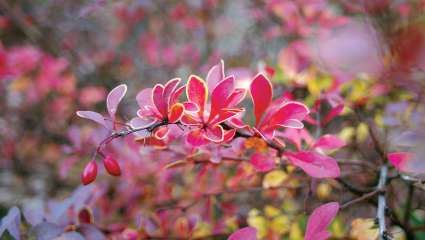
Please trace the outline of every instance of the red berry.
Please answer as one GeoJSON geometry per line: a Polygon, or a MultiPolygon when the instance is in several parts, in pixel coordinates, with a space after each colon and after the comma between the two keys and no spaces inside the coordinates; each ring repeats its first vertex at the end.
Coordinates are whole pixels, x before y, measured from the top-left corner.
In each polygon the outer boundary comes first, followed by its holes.
{"type": "Polygon", "coordinates": [[[85,167],[82,174],[81,175],[81,180],[84,185],[88,185],[89,184],[95,180],[97,175],[97,165],[95,160],[93,160],[89,162],[85,167]]]}
{"type": "Polygon", "coordinates": [[[121,174],[121,170],[119,165],[115,159],[110,156],[107,156],[107,157],[103,159],[103,163],[105,168],[110,175],[116,176],[120,176],[121,174]]]}

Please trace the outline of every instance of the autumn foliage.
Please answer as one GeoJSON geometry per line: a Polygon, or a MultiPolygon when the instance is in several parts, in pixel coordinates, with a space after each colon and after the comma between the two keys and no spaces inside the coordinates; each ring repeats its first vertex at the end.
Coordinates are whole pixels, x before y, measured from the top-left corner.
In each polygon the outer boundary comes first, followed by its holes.
{"type": "Polygon", "coordinates": [[[349,1],[271,0],[249,1],[212,0],[198,1],[108,1],[71,1],[61,4],[55,1],[0,1],[0,130],[0,239],[129,239],[214,239],[247,240],[261,239],[316,240],[334,239],[387,240],[425,239],[425,216],[423,211],[425,163],[423,159],[425,138],[424,80],[425,54],[424,1],[349,1]]]}

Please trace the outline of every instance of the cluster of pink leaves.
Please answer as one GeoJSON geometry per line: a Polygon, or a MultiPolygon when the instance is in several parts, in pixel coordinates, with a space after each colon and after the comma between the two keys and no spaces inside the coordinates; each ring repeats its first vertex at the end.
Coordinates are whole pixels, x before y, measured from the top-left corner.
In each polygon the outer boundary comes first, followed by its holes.
{"type": "MultiPolygon", "coordinates": [[[[154,137],[158,140],[167,141],[169,130],[169,125],[176,124],[185,127],[182,133],[186,139],[186,143],[193,147],[198,147],[213,143],[217,144],[229,142],[234,138],[237,132],[262,138],[265,142],[277,144],[282,147],[286,144],[275,135],[282,129],[303,129],[302,120],[309,114],[309,110],[303,103],[295,101],[289,101],[284,97],[273,100],[273,89],[271,83],[264,74],[258,74],[252,81],[249,88],[254,108],[255,125],[251,126],[243,122],[241,115],[245,110],[237,106],[245,97],[245,89],[235,87],[235,81],[234,76],[225,76],[224,71],[223,61],[209,71],[206,82],[199,77],[194,75],[190,76],[187,84],[179,87],[180,79],[170,80],[166,85],[158,84],[153,88],[144,89],[136,96],[140,109],[137,113],[138,116],[130,121],[131,129],[136,129],[143,136],[147,137],[151,134],[148,128],[154,125],[159,124],[153,130],[154,137]],[[179,96],[186,90],[187,101],[178,102],[179,96]],[[211,101],[207,101],[210,96],[211,101]]],[[[321,154],[319,150],[337,149],[345,145],[337,138],[330,135],[319,139],[309,151],[285,152],[284,154],[290,163],[301,168],[309,175],[317,178],[338,177],[340,173],[336,160],[330,157],[321,154]]],[[[76,115],[95,121],[111,131],[116,128],[114,122],[117,106],[126,93],[126,85],[120,85],[110,92],[107,99],[107,106],[111,121],[105,121],[104,117],[98,113],[90,111],[78,111],[76,115]]],[[[271,161],[266,158],[261,158],[260,162],[255,161],[259,171],[270,170],[261,166],[263,162],[271,161]]],[[[252,157],[257,158],[258,154],[252,157]]],[[[93,165],[88,168],[93,169],[93,165]]]]}

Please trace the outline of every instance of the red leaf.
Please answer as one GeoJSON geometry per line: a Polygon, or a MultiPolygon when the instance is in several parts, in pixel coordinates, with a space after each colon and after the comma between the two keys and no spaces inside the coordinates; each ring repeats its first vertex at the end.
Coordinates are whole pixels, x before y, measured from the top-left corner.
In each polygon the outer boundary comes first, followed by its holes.
{"type": "Polygon", "coordinates": [[[160,84],[156,84],[158,85],[155,85],[152,91],[153,97],[153,102],[158,111],[159,112],[160,112],[162,116],[167,116],[167,107],[163,97],[164,89],[164,87],[160,84]]]}
{"type": "Polygon", "coordinates": [[[165,102],[166,108],[167,110],[169,106],[172,106],[171,101],[172,96],[181,80],[182,79],[177,78],[169,80],[166,84],[165,83],[163,94],[163,101],[165,102]]]}
{"type": "Polygon", "coordinates": [[[333,108],[332,109],[327,115],[324,119],[322,123],[322,125],[324,125],[330,121],[335,117],[341,113],[344,108],[344,106],[345,105],[341,104],[333,108]]]}
{"type": "Polygon", "coordinates": [[[205,82],[200,78],[194,75],[191,75],[189,79],[186,87],[186,91],[187,97],[189,101],[195,103],[200,109],[199,114],[202,115],[206,104],[208,94],[208,90],[205,82]]]}
{"type": "Polygon", "coordinates": [[[185,109],[184,108],[183,104],[179,103],[177,103],[173,105],[170,110],[168,119],[170,123],[174,123],[180,120],[183,115],[185,109]]]}
{"type": "Polygon", "coordinates": [[[211,119],[219,113],[219,111],[223,108],[228,106],[225,106],[225,105],[227,98],[231,95],[234,90],[234,78],[235,77],[231,76],[219,82],[212,92],[211,95],[211,109],[209,118],[211,119]]]}
{"type": "Polygon", "coordinates": [[[154,132],[155,139],[156,138],[158,139],[161,140],[165,139],[168,135],[169,131],[168,126],[161,126],[157,128],[156,128],[154,132]]]}
{"type": "Polygon", "coordinates": [[[270,104],[272,100],[273,91],[272,90],[272,86],[270,82],[264,75],[260,74],[258,74],[251,83],[250,88],[251,95],[253,100],[254,108],[254,112],[256,119],[256,125],[257,127],[261,119],[261,117],[266,110],[270,104]]]}
{"type": "Polygon", "coordinates": [[[211,125],[207,127],[205,133],[205,138],[213,142],[214,142],[218,143],[223,141],[224,137],[224,131],[222,126],[218,125],[211,125]]]}

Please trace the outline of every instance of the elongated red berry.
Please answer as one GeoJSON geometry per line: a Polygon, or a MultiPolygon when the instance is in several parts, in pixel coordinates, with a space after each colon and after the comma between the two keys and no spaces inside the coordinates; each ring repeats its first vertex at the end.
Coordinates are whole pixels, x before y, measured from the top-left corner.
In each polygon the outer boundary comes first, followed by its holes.
{"type": "Polygon", "coordinates": [[[113,176],[119,176],[121,175],[121,171],[120,167],[118,163],[115,159],[110,156],[108,156],[104,158],[103,161],[104,166],[108,173],[113,176]]]}
{"type": "Polygon", "coordinates": [[[81,175],[81,180],[84,185],[88,185],[89,184],[95,180],[97,175],[97,165],[95,160],[91,160],[85,167],[82,174],[81,175]]]}

